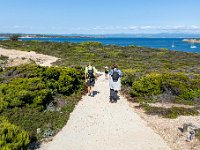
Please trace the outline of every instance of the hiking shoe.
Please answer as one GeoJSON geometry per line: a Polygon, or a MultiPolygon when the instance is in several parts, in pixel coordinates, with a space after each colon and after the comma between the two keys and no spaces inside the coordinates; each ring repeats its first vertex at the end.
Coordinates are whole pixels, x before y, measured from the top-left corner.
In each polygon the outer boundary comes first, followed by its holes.
{"type": "Polygon", "coordinates": [[[92,91],[90,95],[92,97],[94,97],[94,95],[92,91]]]}
{"type": "Polygon", "coordinates": [[[88,93],[88,96],[91,96],[91,93],[88,93]]]}

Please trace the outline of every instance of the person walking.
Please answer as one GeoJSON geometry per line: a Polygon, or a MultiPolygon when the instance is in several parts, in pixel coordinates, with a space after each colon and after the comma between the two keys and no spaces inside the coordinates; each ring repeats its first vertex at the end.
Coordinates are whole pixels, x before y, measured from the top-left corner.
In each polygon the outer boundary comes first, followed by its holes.
{"type": "Polygon", "coordinates": [[[108,79],[109,68],[106,66],[105,67],[105,79],[108,79]]]}
{"type": "Polygon", "coordinates": [[[93,88],[95,84],[95,79],[97,79],[97,69],[93,66],[92,65],[90,62],[87,67],[85,69],[85,81],[87,85],[88,96],[92,96],[93,98],[94,94],[92,90],[92,86],[93,88]]]}
{"type": "Polygon", "coordinates": [[[121,80],[122,74],[121,70],[119,70],[117,65],[115,63],[109,73],[109,78],[110,94],[110,101],[111,103],[115,102],[116,103],[118,98],[118,94],[117,96],[119,90],[121,90],[121,80]]]}

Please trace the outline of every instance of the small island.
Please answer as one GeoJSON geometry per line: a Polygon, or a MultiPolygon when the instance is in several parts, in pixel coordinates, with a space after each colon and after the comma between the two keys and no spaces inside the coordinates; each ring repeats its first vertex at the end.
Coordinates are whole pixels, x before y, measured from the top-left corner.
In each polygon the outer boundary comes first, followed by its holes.
{"type": "Polygon", "coordinates": [[[193,43],[200,43],[200,38],[196,38],[198,39],[183,39],[184,42],[193,43]]]}

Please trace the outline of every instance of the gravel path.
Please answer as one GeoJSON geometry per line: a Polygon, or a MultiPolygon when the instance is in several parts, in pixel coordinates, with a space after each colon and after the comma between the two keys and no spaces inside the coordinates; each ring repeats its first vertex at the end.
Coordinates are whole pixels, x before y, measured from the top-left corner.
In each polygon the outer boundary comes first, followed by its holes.
{"type": "Polygon", "coordinates": [[[108,80],[105,80],[103,76],[100,76],[95,86],[94,91],[97,91],[97,93],[94,97],[84,96],[70,116],[70,118],[66,126],[55,136],[51,142],[42,144],[40,150],[168,150],[170,149],[160,136],[154,132],[151,128],[147,126],[147,123],[140,118],[137,114],[133,112],[126,99],[121,96],[117,103],[109,103],[109,89],[108,80]]]}

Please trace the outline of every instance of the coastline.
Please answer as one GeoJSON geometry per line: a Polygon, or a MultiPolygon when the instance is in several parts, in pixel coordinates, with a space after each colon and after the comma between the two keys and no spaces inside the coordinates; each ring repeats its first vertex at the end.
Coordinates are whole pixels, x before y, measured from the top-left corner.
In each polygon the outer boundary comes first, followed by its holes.
{"type": "Polygon", "coordinates": [[[183,39],[183,42],[194,43],[200,43],[200,39],[183,39]]]}
{"type": "MultiPolygon", "coordinates": [[[[127,46],[132,46],[132,45],[140,47],[139,46],[145,47],[158,49],[163,48],[175,51],[189,52],[196,53],[200,53],[200,46],[196,46],[196,48],[191,48],[191,43],[184,41],[190,38],[71,38],[49,38],[45,37],[41,38],[28,37],[30,38],[24,37],[20,37],[19,40],[26,41],[30,41],[35,40],[33,41],[52,42],[62,42],[60,43],[68,42],[73,43],[92,42],[99,42],[103,44],[101,45],[108,45],[127,46]],[[172,43],[174,43],[174,47],[172,47],[172,43]]],[[[7,40],[9,40],[5,38],[0,38],[0,41],[7,40]]],[[[191,38],[191,39],[195,39],[193,38],[191,38]]]]}

